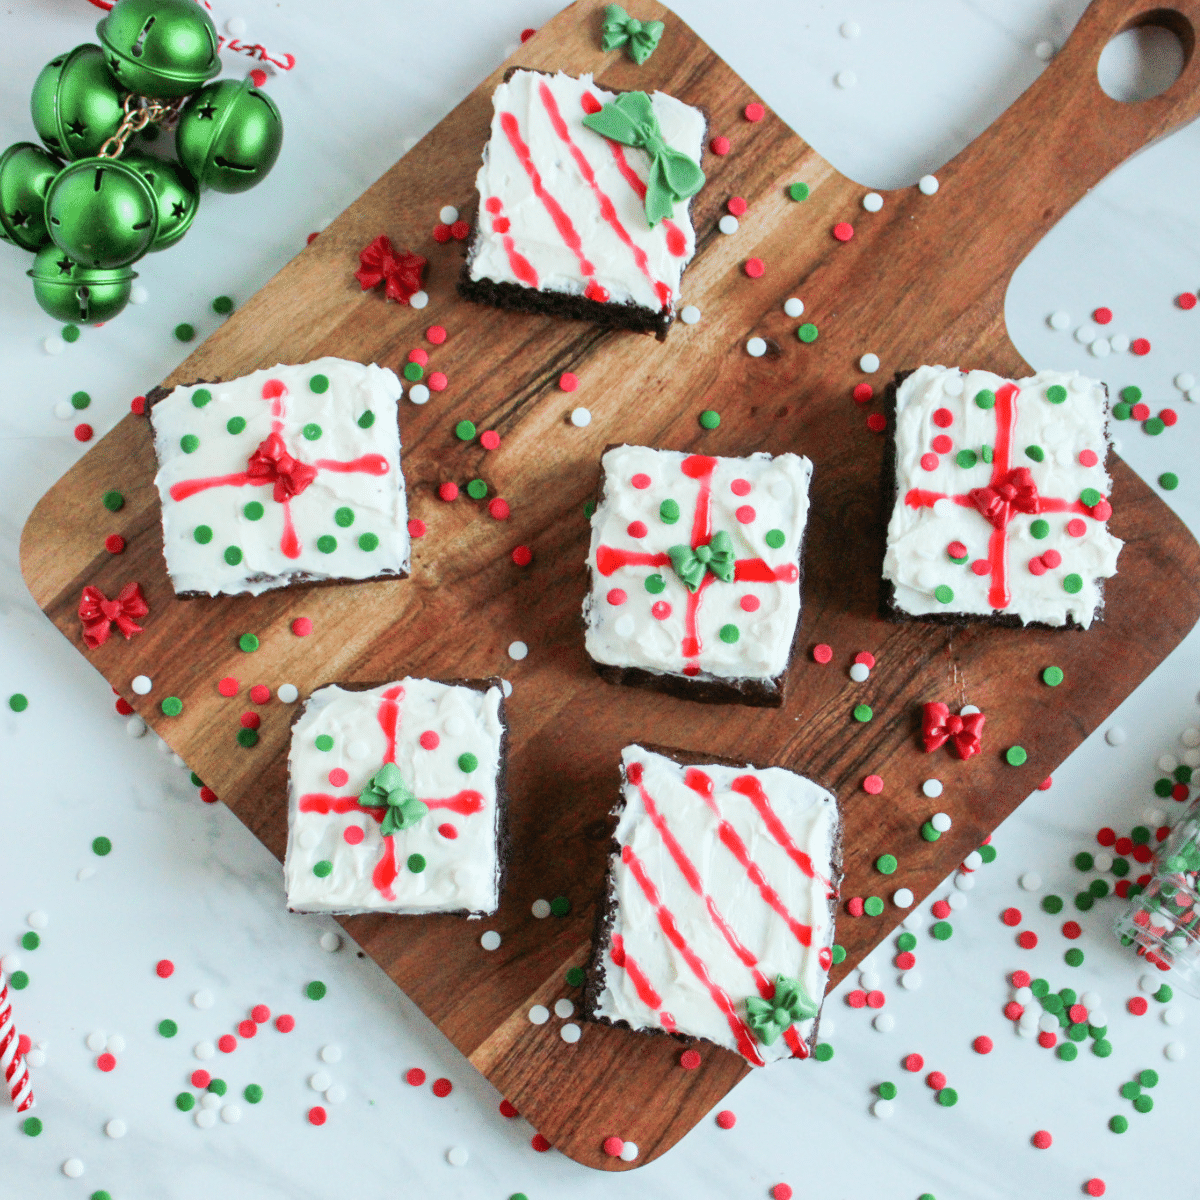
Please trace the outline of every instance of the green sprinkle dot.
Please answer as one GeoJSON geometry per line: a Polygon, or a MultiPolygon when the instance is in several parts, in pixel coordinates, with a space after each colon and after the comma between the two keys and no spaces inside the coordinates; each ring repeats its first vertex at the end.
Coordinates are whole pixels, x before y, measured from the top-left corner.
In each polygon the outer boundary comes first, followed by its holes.
{"type": "Polygon", "coordinates": [[[719,636],[722,641],[727,644],[735,644],[740,639],[740,632],[737,626],[731,623],[722,626],[719,632],[719,636]]]}
{"type": "Polygon", "coordinates": [[[219,1077],[211,1079],[207,1087],[208,1091],[214,1094],[222,1096],[227,1093],[228,1087],[226,1081],[219,1077]]]}
{"type": "Polygon", "coordinates": [[[313,865],[313,874],[321,879],[327,877],[332,873],[333,865],[330,860],[321,860],[313,865]]]}
{"type": "Polygon", "coordinates": [[[200,544],[207,544],[212,541],[213,533],[211,527],[201,524],[194,529],[193,536],[195,541],[200,544]]]}
{"type": "Polygon", "coordinates": [[[1080,911],[1088,911],[1093,907],[1095,900],[1090,891],[1080,891],[1074,898],[1074,905],[1080,911]]]}
{"type": "Polygon", "coordinates": [[[178,1110],[182,1112],[189,1112],[194,1108],[196,1102],[194,1097],[191,1093],[185,1092],[180,1092],[175,1099],[175,1104],[178,1110]]]}
{"type": "Polygon", "coordinates": [[[1083,581],[1081,576],[1076,573],[1071,573],[1064,577],[1063,582],[1063,587],[1065,591],[1071,594],[1075,594],[1081,591],[1083,586],[1083,581]]]}
{"type": "Polygon", "coordinates": [[[931,823],[927,821],[921,827],[921,835],[923,839],[929,842],[935,842],[940,839],[941,833],[933,827],[931,823]]]}
{"type": "Polygon", "coordinates": [[[305,424],[302,430],[303,435],[307,440],[312,441],[318,440],[322,435],[322,427],[318,424],[314,422],[305,424]]]}
{"type": "Polygon", "coordinates": [[[260,1085],[252,1083],[245,1087],[243,1094],[248,1103],[255,1104],[261,1102],[264,1094],[263,1089],[260,1085]]]}
{"type": "Polygon", "coordinates": [[[317,547],[320,552],[327,554],[334,552],[337,548],[337,539],[332,535],[323,535],[317,539],[317,547]]]}
{"type": "Polygon", "coordinates": [[[902,952],[908,952],[916,949],[917,941],[915,935],[910,932],[906,931],[899,935],[896,942],[898,949],[902,952]]]}
{"type": "Polygon", "coordinates": [[[1067,1031],[1067,1035],[1070,1040],[1077,1043],[1084,1041],[1088,1035],[1088,1024],[1085,1022],[1071,1024],[1067,1031]]]}
{"type": "Polygon", "coordinates": [[[40,936],[34,931],[28,931],[22,936],[21,943],[22,948],[28,951],[36,950],[40,945],[40,936]]]}
{"type": "Polygon", "coordinates": [[[773,549],[778,549],[782,547],[786,540],[786,536],[782,530],[776,529],[770,529],[765,535],[765,541],[767,545],[773,549]]]}
{"type": "Polygon", "coordinates": [[[814,1048],[813,1056],[816,1061],[823,1062],[831,1060],[834,1055],[834,1048],[828,1043],[820,1043],[814,1048]]]}
{"type": "Polygon", "coordinates": [[[202,387],[195,390],[191,397],[191,401],[194,407],[201,409],[207,405],[213,398],[210,390],[202,387]]]}
{"type": "Polygon", "coordinates": [[[1023,765],[1027,760],[1027,753],[1024,748],[1018,745],[1015,745],[1006,750],[1005,757],[1008,764],[1015,767],[1023,765]]]}
{"type": "Polygon", "coordinates": [[[994,408],[996,401],[996,397],[994,392],[989,389],[983,389],[976,393],[974,400],[975,404],[981,409],[988,410],[994,408]]]}
{"type": "Polygon", "coordinates": [[[803,182],[794,182],[789,186],[788,191],[789,197],[794,201],[800,202],[806,200],[810,194],[810,190],[809,185],[803,182]]]}
{"type": "Polygon", "coordinates": [[[23,990],[28,986],[30,979],[29,974],[22,970],[18,970],[13,972],[9,978],[9,983],[14,990],[23,990]]]}
{"type": "Polygon", "coordinates": [[[1067,391],[1065,387],[1056,384],[1049,387],[1046,392],[1046,399],[1053,404],[1062,404],[1067,398],[1067,391]]]}
{"type": "Polygon", "coordinates": [[[1135,844],[1144,845],[1149,843],[1151,835],[1150,829],[1146,826],[1142,825],[1137,825],[1131,831],[1131,839],[1135,844]]]}
{"type": "Polygon", "coordinates": [[[949,586],[944,584],[936,587],[934,593],[934,597],[939,603],[948,604],[952,602],[954,598],[954,592],[949,586]]]}
{"type": "Polygon", "coordinates": [[[333,737],[327,734],[321,734],[316,737],[314,742],[316,749],[323,752],[327,752],[333,749],[334,743],[333,737]]]}
{"type": "Polygon", "coordinates": [[[408,856],[406,863],[409,870],[414,873],[420,873],[424,871],[427,865],[425,857],[420,854],[415,853],[408,856]]]}
{"type": "Polygon", "coordinates": [[[1142,1087],[1151,1088],[1155,1087],[1159,1081],[1159,1075],[1157,1071],[1153,1069],[1143,1069],[1138,1075],[1138,1081],[1142,1087]]]}
{"type": "Polygon", "coordinates": [[[1172,491],[1178,487],[1179,479],[1175,473],[1171,472],[1164,472],[1159,477],[1158,481],[1160,486],[1163,490],[1172,491]]]}
{"type": "Polygon", "coordinates": [[[1173,997],[1173,990],[1169,985],[1163,984],[1159,988],[1154,994],[1153,998],[1160,1003],[1168,1003],[1173,997]]]}
{"type": "Polygon", "coordinates": [[[178,1025],[173,1019],[165,1019],[159,1022],[158,1029],[159,1034],[165,1038],[173,1038],[178,1032],[178,1025]]]}
{"type": "Polygon", "coordinates": [[[1131,415],[1131,405],[1124,402],[1119,402],[1112,407],[1112,414],[1115,419],[1120,420],[1127,420],[1131,415]]]}
{"type": "Polygon", "coordinates": [[[361,550],[368,552],[375,550],[379,544],[379,540],[378,535],[368,532],[361,535],[358,539],[358,545],[361,550]]]}
{"type": "Polygon", "coordinates": [[[92,849],[94,854],[101,857],[106,856],[112,851],[113,845],[110,839],[105,836],[99,836],[92,840],[92,849]]]}
{"type": "Polygon", "coordinates": [[[462,420],[456,424],[454,432],[458,439],[464,441],[470,441],[476,436],[476,428],[473,422],[466,420],[462,420]]]}
{"type": "Polygon", "coordinates": [[[1119,878],[1123,877],[1128,874],[1130,867],[1128,859],[1121,857],[1116,857],[1111,868],[1111,872],[1119,878]]]}
{"type": "Polygon", "coordinates": [[[360,416],[357,423],[359,427],[365,429],[369,428],[374,424],[375,418],[375,414],[370,410],[366,410],[360,416]]]}
{"type": "Polygon", "coordinates": [[[978,456],[973,450],[965,449],[958,452],[956,459],[957,464],[960,468],[967,469],[973,468],[978,463],[978,456]]]}
{"type": "Polygon", "coordinates": [[[1044,539],[1049,535],[1050,529],[1049,523],[1043,519],[1040,518],[1033,521],[1030,526],[1030,532],[1033,537],[1037,539],[1044,539]]]}
{"type": "Polygon", "coordinates": [[[125,499],[122,493],[116,490],[110,490],[103,493],[102,502],[106,509],[113,512],[119,511],[124,505],[125,499]]]}
{"type": "Polygon", "coordinates": [[[414,383],[418,382],[423,378],[424,370],[421,364],[414,362],[409,362],[404,365],[403,372],[404,378],[408,381],[414,383]]]}
{"type": "Polygon", "coordinates": [[[195,337],[195,328],[190,324],[185,322],[177,325],[174,330],[174,335],[177,340],[184,343],[192,341],[195,337]]]}
{"type": "Polygon", "coordinates": [[[323,394],[329,389],[329,380],[326,375],[318,373],[312,376],[309,381],[309,386],[311,391],[318,394],[323,394]]]}
{"type": "Polygon", "coordinates": [[[847,953],[844,947],[836,943],[832,948],[831,957],[832,964],[836,965],[845,960],[847,953]]]}
{"type": "Polygon", "coordinates": [[[876,1089],[877,1093],[881,1099],[889,1100],[893,1100],[899,1092],[894,1082],[886,1081],[879,1084],[876,1089]]]}
{"type": "Polygon", "coordinates": [[[666,524],[674,524],[680,519],[680,507],[677,501],[671,499],[667,499],[661,502],[659,510],[660,520],[666,524]]]}
{"type": "Polygon", "coordinates": [[[934,938],[941,941],[947,940],[952,936],[953,930],[951,924],[946,921],[938,921],[932,927],[931,932],[934,938]]]}
{"type": "Polygon", "coordinates": [[[1045,452],[1041,447],[1035,444],[1031,444],[1025,448],[1025,455],[1035,462],[1042,462],[1045,457],[1045,452]]]}
{"type": "Polygon", "coordinates": [[[1035,978],[1029,985],[1034,996],[1040,999],[1049,995],[1049,983],[1043,978],[1035,978]]]}
{"type": "Polygon", "coordinates": [[[1045,912],[1053,915],[1061,912],[1064,906],[1064,901],[1058,895],[1052,894],[1048,894],[1042,899],[1041,906],[1045,912]]]}
{"type": "Polygon", "coordinates": [[[200,446],[200,440],[198,436],[193,434],[186,434],[180,440],[180,448],[184,453],[189,454],[195,451],[200,446]]]}
{"type": "Polygon", "coordinates": [[[1078,1055],[1078,1046],[1072,1042],[1068,1041],[1059,1045],[1056,1050],[1057,1057],[1064,1061],[1074,1061],[1078,1055]]]}
{"type": "Polygon", "coordinates": [[[984,844],[977,848],[977,853],[979,853],[984,863],[989,864],[996,860],[998,853],[994,846],[988,844],[984,844]]]}
{"type": "Polygon", "coordinates": [[[460,770],[465,773],[470,773],[476,770],[479,764],[478,759],[475,754],[469,752],[465,752],[458,757],[458,765],[460,770]]]}
{"type": "Polygon", "coordinates": [[[854,707],[853,713],[854,719],[862,723],[869,722],[873,716],[873,712],[870,706],[864,704],[860,704],[854,707]]]}
{"type": "Polygon", "coordinates": [[[1072,967],[1078,967],[1084,962],[1084,952],[1080,949],[1076,947],[1072,947],[1065,952],[1064,959],[1067,964],[1072,967]]]}
{"type": "Polygon", "coordinates": [[[1154,787],[1156,795],[1165,798],[1171,795],[1173,787],[1171,779],[1165,778],[1161,778],[1155,782],[1154,787]]]}
{"type": "Polygon", "coordinates": [[[1133,1101],[1133,1106],[1136,1111],[1143,1114],[1148,1113],[1154,1108],[1154,1101],[1152,1097],[1143,1094],[1137,1097],[1133,1101]]]}
{"type": "Polygon", "coordinates": [[[240,649],[244,652],[254,652],[259,648],[260,642],[258,637],[251,633],[246,633],[240,636],[238,644],[240,649]]]}
{"type": "Polygon", "coordinates": [[[1141,400],[1143,394],[1140,388],[1132,384],[1121,389],[1120,394],[1121,399],[1131,404],[1136,403],[1141,400]]]}
{"type": "Polygon", "coordinates": [[[250,501],[243,507],[243,515],[249,520],[256,521],[262,518],[265,512],[264,507],[259,501],[250,501]]]}
{"type": "Polygon", "coordinates": [[[183,711],[183,701],[178,697],[170,696],[161,701],[161,709],[164,714],[170,716],[177,716],[183,711]]]}
{"type": "Polygon", "coordinates": [[[67,324],[62,328],[61,335],[64,341],[69,343],[73,343],[79,339],[81,330],[75,324],[67,324]]]}
{"type": "Polygon", "coordinates": [[[1063,671],[1060,667],[1052,665],[1045,668],[1042,674],[1042,678],[1045,684],[1052,687],[1057,687],[1062,683],[1065,677],[1063,671]]]}
{"type": "Polygon", "coordinates": [[[1080,502],[1090,508],[1099,503],[1102,498],[1101,492],[1094,488],[1086,488],[1080,494],[1080,502]]]}
{"type": "Polygon", "coordinates": [[[469,481],[466,486],[466,491],[471,498],[478,500],[486,497],[488,491],[488,487],[485,481],[477,478],[469,481]]]}
{"type": "Polygon", "coordinates": [[[1192,782],[1193,769],[1184,763],[1177,767],[1173,773],[1177,782],[1188,783],[1192,782]]]}
{"type": "Polygon", "coordinates": [[[1165,422],[1159,417],[1151,417],[1143,422],[1142,428],[1145,433],[1152,436],[1156,436],[1160,434],[1165,430],[1166,426],[1165,422]]]}
{"type": "Polygon", "coordinates": [[[937,1100],[938,1104],[944,1107],[951,1107],[958,1103],[958,1093],[954,1088],[948,1087],[944,1087],[937,1092],[937,1100]]]}
{"type": "Polygon", "coordinates": [[[1089,890],[1093,897],[1099,899],[1106,897],[1109,893],[1109,885],[1102,879],[1096,879],[1091,882],[1089,886],[1089,890]]]}
{"type": "Polygon", "coordinates": [[[255,729],[247,728],[240,728],[236,736],[237,743],[245,748],[251,748],[255,746],[259,739],[259,734],[255,729]]]}
{"type": "Polygon", "coordinates": [[[551,910],[552,914],[558,917],[563,917],[569,914],[571,910],[571,902],[566,896],[558,896],[551,901],[551,910]]]}
{"type": "Polygon", "coordinates": [[[213,299],[211,303],[212,310],[219,315],[226,315],[233,311],[234,307],[234,302],[232,298],[226,295],[220,295],[213,299]]]}
{"type": "Polygon", "coordinates": [[[581,967],[571,967],[566,973],[565,979],[568,986],[573,987],[578,987],[582,986],[585,980],[585,973],[581,967]]]}
{"type": "Polygon", "coordinates": [[[877,870],[882,873],[890,875],[896,871],[898,866],[898,861],[894,855],[890,854],[882,854],[876,861],[875,865],[877,870]]]}
{"type": "Polygon", "coordinates": [[[882,914],[885,906],[883,901],[880,897],[874,896],[870,896],[865,899],[864,904],[864,911],[866,915],[874,917],[882,914]]]}
{"type": "Polygon", "coordinates": [[[1126,1132],[1128,1128],[1128,1119],[1122,1115],[1114,1115],[1108,1123],[1109,1129],[1113,1132],[1119,1134],[1126,1132]]]}
{"type": "Polygon", "coordinates": [[[11,695],[8,700],[9,707],[13,712],[17,713],[25,711],[28,707],[28,698],[23,694],[18,692],[11,695]]]}
{"type": "Polygon", "coordinates": [[[819,334],[818,327],[814,324],[810,322],[806,322],[797,328],[797,336],[800,341],[807,344],[811,344],[817,340],[819,334]]]}
{"type": "Polygon", "coordinates": [[[240,416],[234,416],[229,419],[226,424],[227,432],[233,435],[239,434],[246,428],[246,419],[240,416]]]}
{"type": "Polygon", "coordinates": [[[83,410],[90,406],[91,400],[90,395],[85,391],[76,391],[70,398],[71,405],[76,410],[83,410]]]}
{"type": "Polygon", "coordinates": [[[353,510],[348,507],[340,507],[335,511],[334,518],[336,524],[340,527],[346,528],[353,524],[355,517],[353,510]]]}
{"type": "Polygon", "coordinates": [[[712,409],[701,411],[698,419],[700,424],[704,429],[711,430],[716,429],[720,424],[721,419],[719,413],[712,409]]]}
{"type": "Polygon", "coordinates": [[[322,999],[327,993],[327,987],[325,983],[318,980],[314,980],[308,984],[305,990],[309,999],[316,1000],[322,999]]]}
{"type": "Polygon", "coordinates": [[[666,585],[663,576],[658,574],[652,574],[645,579],[644,584],[645,590],[652,594],[659,594],[665,590],[666,585]]]}
{"type": "Polygon", "coordinates": [[[981,455],[983,462],[990,464],[993,462],[993,450],[990,445],[984,444],[981,449],[981,455]]]}
{"type": "Polygon", "coordinates": [[[1074,864],[1077,869],[1084,872],[1092,870],[1094,866],[1094,857],[1088,852],[1084,851],[1077,854],[1074,859],[1074,864]]]}
{"type": "Polygon", "coordinates": [[[1064,1009],[1064,1002],[1061,996],[1056,993],[1049,993],[1043,998],[1042,1005],[1044,1010],[1056,1015],[1062,1013],[1064,1009]]]}
{"type": "Polygon", "coordinates": [[[243,556],[241,548],[235,545],[231,545],[226,547],[223,553],[224,560],[231,566],[235,566],[241,563],[243,556]]]}

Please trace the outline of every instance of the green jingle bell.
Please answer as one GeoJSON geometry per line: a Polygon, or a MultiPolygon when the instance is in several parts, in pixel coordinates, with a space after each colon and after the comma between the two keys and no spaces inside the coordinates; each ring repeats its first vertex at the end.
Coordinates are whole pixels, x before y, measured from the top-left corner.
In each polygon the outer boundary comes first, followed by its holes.
{"type": "Polygon", "coordinates": [[[266,177],[278,158],[283,138],[282,120],[278,109],[271,99],[247,79],[242,81],[225,80],[205,87],[186,101],[176,132],[176,148],[179,160],[193,175],[201,189],[210,187],[225,194],[248,190],[266,177]]]}
{"type": "Polygon", "coordinates": [[[179,241],[189,229],[198,210],[199,197],[195,182],[177,162],[161,159],[140,151],[128,151],[121,157],[121,162],[134,168],[150,185],[156,196],[158,209],[158,232],[149,247],[150,252],[166,249],[179,241]]]}
{"type": "Polygon", "coordinates": [[[52,152],[69,161],[95,155],[107,139],[116,133],[124,118],[122,90],[108,70],[103,49],[93,44],[83,44],[47,63],[38,76],[31,95],[31,116],[39,137],[52,152]]]}
{"type": "Polygon", "coordinates": [[[66,166],[55,178],[46,195],[45,215],[53,243],[81,265],[96,269],[109,269],[130,265],[148,251],[159,230],[159,201],[150,184],[137,170],[120,160],[109,158],[87,158],[66,166]]]}
{"type": "Polygon", "coordinates": [[[44,214],[45,196],[53,180],[62,168],[62,164],[35,143],[23,142],[8,147],[0,156],[0,237],[28,251],[37,251],[51,240],[44,214]]]}
{"type": "Polygon", "coordinates": [[[32,278],[35,298],[44,311],[59,321],[81,324],[104,323],[119,314],[128,302],[136,273],[129,267],[101,270],[81,266],[56,246],[50,245],[40,251],[27,275],[32,278]]]}
{"type": "Polygon", "coordinates": [[[155,98],[177,97],[191,92],[219,73],[218,36],[212,20],[196,0],[119,0],[97,26],[97,33],[106,53],[108,67],[122,87],[137,94],[155,98]]]}

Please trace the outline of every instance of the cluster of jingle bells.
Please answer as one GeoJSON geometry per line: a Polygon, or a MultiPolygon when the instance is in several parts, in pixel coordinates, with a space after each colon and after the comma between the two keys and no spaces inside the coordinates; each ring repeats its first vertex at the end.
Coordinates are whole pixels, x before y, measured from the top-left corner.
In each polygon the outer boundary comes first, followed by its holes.
{"type": "Polygon", "coordinates": [[[31,96],[32,121],[43,145],[22,141],[0,153],[0,237],[36,255],[29,274],[39,306],[58,320],[92,325],[114,318],[127,304],[135,275],[131,265],[147,253],[166,249],[182,239],[195,217],[203,189],[239,193],[259,183],[273,167],[282,145],[282,121],[276,105],[249,80],[207,83],[221,71],[217,32],[207,12],[194,0],[119,0],[96,28],[101,45],[83,44],[51,61],[38,75],[31,96]],[[125,147],[135,132],[152,138],[174,126],[176,161],[125,147]]]}

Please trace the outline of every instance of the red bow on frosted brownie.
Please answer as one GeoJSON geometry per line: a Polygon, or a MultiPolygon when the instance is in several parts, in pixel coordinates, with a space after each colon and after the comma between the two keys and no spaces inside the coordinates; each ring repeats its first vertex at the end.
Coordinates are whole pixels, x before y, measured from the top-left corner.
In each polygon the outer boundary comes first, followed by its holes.
{"type": "Polygon", "coordinates": [[[251,456],[248,462],[247,475],[274,484],[273,497],[276,502],[282,503],[301,493],[317,476],[317,469],[292,457],[288,452],[281,436],[273,431],[260,445],[251,456]]]}
{"type": "Polygon", "coordinates": [[[969,492],[969,498],[981,514],[997,529],[1005,528],[1014,510],[1026,513],[1036,513],[1038,509],[1038,494],[1031,472],[1024,466],[1009,471],[998,481],[986,487],[973,489],[969,492]]]}
{"type": "Polygon", "coordinates": [[[404,251],[397,255],[387,235],[380,235],[360,252],[360,266],[354,273],[363,290],[368,290],[386,281],[385,293],[387,298],[406,305],[413,295],[422,289],[422,274],[427,263],[427,258],[404,251]]]}
{"type": "Polygon", "coordinates": [[[940,702],[929,702],[923,706],[922,734],[925,750],[930,753],[949,741],[953,753],[959,758],[965,760],[981,751],[981,735],[985,720],[984,713],[973,713],[965,715],[952,715],[947,705],[940,702]]]}
{"type": "Polygon", "coordinates": [[[115,599],[109,601],[97,587],[90,585],[84,587],[79,605],[78,614],[82,623],[84,642],[89,649],[97,648],[108,640],[114,622],[127,641],[136,633],[142,632],[142,627],[133,619],[147,616],[149,608],[142,594],[139,584],[135,581],[126,585],[115,599]]]}

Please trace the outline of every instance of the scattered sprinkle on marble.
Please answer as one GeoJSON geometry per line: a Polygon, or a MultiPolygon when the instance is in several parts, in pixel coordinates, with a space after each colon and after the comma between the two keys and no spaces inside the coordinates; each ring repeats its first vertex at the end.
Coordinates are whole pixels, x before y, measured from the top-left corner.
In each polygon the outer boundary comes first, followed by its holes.
{"type": "Polygon", "coordinates": [[[1092,355],[1099,358],[1107,357],[1111,352],[1112,348],[1109,339],[1101,337],[1090,343],[1089,350],[1092,355]]]}
{"type": "Polygon", "coordinates": [[[214,1000],[213,994],[207,989],[201,989],[192,995],[191,1002],[195,1008],[203,1010],[209,1009],[213,1006],[214,1000]]]}
{"type": "Polygon", "coordinates": [[[855,72],[848,69],[843,69],[837,73],[834,80],[837,86],[843,90],[847,90],[856,86],[858,80],[855,72]]]}
{"type": "Polygon", "coordinates": [[[514,641],[508,645],[507,651],[509,658],[515,661],[520,661],[526,658],[528,654],[528,647],[526,643],[522,641],[514,641]]]}
{"type": "Polygon", "coordinates": [[[849,39],[853,39],[858,38],[861,34],[861,27],[857,21],[851,20],[846,20],[840,27],[839,31],[842,37],[849,39]]]}
{"type": "Polygon", "coordinates": [[[310,1076],[308,1081],[311,1089],[317,1091],[323,1092],[332,1086],[333,1081],[331,1077],[327,1072],[321,1071],[317,1071],[310,1076]]]}
{"type": "Polygon", "coordinates": [[[883,198],[878,192],[870,192],[865,194],[862,200],[862,206],[866,211],[874,213],[878,212],[882,209],[884,202],[883,198]]]}
{"type": "Polygon", "coordinates": [[[929,196],[936,194],[940,186],[938,179],[933,174],[928,174],[921,177],[918,183],[918,187],[922,194],[929,196]]]}
{"type": "Polygon", "coordinates": [[[125,725],[125,731],[128,737],[139,738],[145,735],[147,731],[147,727],[143,718],[135,714],[129,717],[125,725]]]}
{"type": "Polygon", "coordinates": [[[1109,340],[1112,351],[1118,353],[1123,353],[1129,350],[1131,345],[1131,341],[1128,335],[1122,334],[1110,336],[1109,340]]]}
{"type": "Polygon", "coordinates": [[[1164,1056],[1171,1061],[1181,1061],[1186,1055],[1186,1047],[1182,1042],[1176,1041],[1172,1041],[1164,1047],[1164,1056]]]}
{"type": "Polygon", "coordinates": [[[217,1115],[211,1108],[202,1108],[197,1109],[194,1117],[194,1121],[197,1126],[203,1129],[208,1129],[213,1127],[216,1123],[217,1115]]]}
{"type": "Polygon", "coordinates": [[[320,1056],[322,1061],[328,1064],[334,1064],[341,1061],[343,1056],[341,1048],[334,1044],[330,1044],[323,1047],[320,1052],[320,1056]]]}
{"type": "Polygon", "coordinates": [[[212,1059],[215,1055],[216,1049],[213,1043],[209,1041],[201,1041],[194,1046],[193,1052],[196,1059],[203,1061],[212,1059]]]}
{"type": "Polygon", "coordinates": [[[797,318],[802,315],[805,310],[803,301],[797,297],[789,297],[784,303],[783,308],[786,315],[791,318],[797,318]]]}
{"type": "Polygon", "coordinates": [[[483,933],[480,939],[480,943],[483,949],[489,951],[493,951],[499,948],[502,940],[501,935],[498,931],[492,930],[488,930],[483,933]]]}
{"type": "Polygon", "coordinates": [[[114,1139],[118,1139],[124,1137],[127,1132],[127,1125],[125,1121],[118,1118],[114,1118],[106,1123],[105,1128],[105,1132],[108,1137],[114,1139]]]}
{"type": "Polygon", "coordinates": [[[70,1178],[78,1178],[84,1173],[85,1167],[83,1161],[75,1156],[64,1161],[61,1168],[63,1174],[70,1178]]]}
{"type": "Polygon", "coordinates": [[[1048,61],[1054,57],[1055,49],[1053,42],[1043,40],[1036,43],[1034,47],[1034,53],[1037,58],[1044,62],[1048,61]]]}
{"type": "Polygon", "coordinates": [[[109,1053],[116,1055],[123,1053],[126,1049],[126,1041],[121,1035],[114,1035],[108,1038],[105,1048],[109,1053]]]}
{"type": "Polygon", "coordinates": [[[882,1099],[878,1099],[873,1102],[871,1108],[872,1114],[876,1117],[882,1119],[890,1119],[894,1114],[894,1104],[890,1101],[882,1099]]]}
{"type": "Polygon", "coordinates": [[[915,931],[921,929],[925,922],[924,914],[918,909],[911,912],[904,918],[903,924],[905,928],[911,931],[915,931]]]}
{"type": "Polygon", "coordinates": [[[449,1149],[446,1154],[447,1161],[453,1166],[463,1166],[469,1161],[469,1154],[466,1148],[461,1146],[454,1146],[449,1149]]]}
{"type": "Polygon", "coordinates": [[[535,1004],[528,1010],[528,1016],[531,1023],[535,1025],[543,1025],[549,1020],[550,1012],[546,1007],[540,1004],[535,1004]]]}
{"type": "Polygon", "coordinates": [[[1177,1006],[1173,1006],[1165,1009],[1162,1014],[1162,1019],[1164,1023],[1171,1027],[1175,1027],[1181,1024],[1185,1018],[1185,1013],[1183,1009],[1177,1006]]]}
{"type": "Polygon", "coordinates": [[[49,923],[49,917],[43,910],[32,910],[27,917],[27,922],[30,928],[40,931],[45,929],[49,923]]]}
{"type": "Polygon", "coordinates": [[[1111,746],[1121,746],[1126,740],[1127,734],[1123,727],[1119,726],[1112,726],[1105,732],[1105,740],[1111,746]]]}
{"type": "Polygon", "coordinates": [[[228,1104],[221,1108],[220,1115],[222,1121],[228,1124],[233,1124],[239,1122],[242,1116],[242,1111],[239,1106],[232,1104],[228,1104]]]}
{"type": "Polygon", "coordinates": [[[1026,871],[1019,877],[1019,884],[1023,890],[1033,892],[1040,889],[1042,882],[1041,876],[1037,872],[1031,871],[1026,871]]]}
{"type": "Polygon", "coordinates": [[[107,1042],[107,1037],[102,1031],[94,1031],[87,1036],[85,1043],[88,1049],[95,1053],[98,1053],[104,1050],[107,1042]]]}
{"type": "Polygon", "coordinates": [[[699,322],[701,315],[700,309],[694,305],[686,305],[679,313],[680,320],[687,325],[693,325],[699,322]]]}
{"type": "Polygon", "coordinates": [[[560,1028],[560,1035],[563,1041],[569,1044],[575,1044],[580,1040],[582,1032],[580,1026],[569,1021],[560,1028]]]}
{"type": "Polygon", "coordinates": [[[572,425],[577,428],[583,428],[589,425],[592,419],[592,415],[588,409],[584,407],[577,407],[570,413],[570,420],[572,425]]]}
{"type": "Polygon", "coordinates": [[[758,358],[765,355],[767,348],[767,343],[763,338],[755,336],[750,338],[746,343],[746,352],[752,357],[758,358]]]}
{"type": "Polygon", "coordinates": [[[900,980],[901,986],[907,990],[917,990],[921,985],[922,981],[922,977],[916,969],[911,969],[900,974],[900,980]]]}
{"type": "Polygon", "coordinates": [[[53,335],[44,339],[43,346],[45,352],[50,355],[59,355],[65,350],[66,344],[62,338],[56,335],[53,335]]]}
{"type": "Polygon", "coordinates": [[[347,1093],[346,1088],[339,1084],[335,1084],[325,1091],[324,1096],[327,1102],[335,1104],[341,1103],[346,1099],[347,1093]]]}
{"type": "Polygon", "coordinates": [[[873,1026],[879,1032],[884,1033],[888,1033],[893,1031],[895,1027],[895,1019],[893,1015],[888,1013],[878,1013],[873,1020],[873,1026]]]}
{"type": "Polygon", "coordinates": [[[134,284],[131,290],[129,299],[131,304],[140,305],[145,304],[150,298],[148,289],[144,286],[139,284],[134,284]]]}

